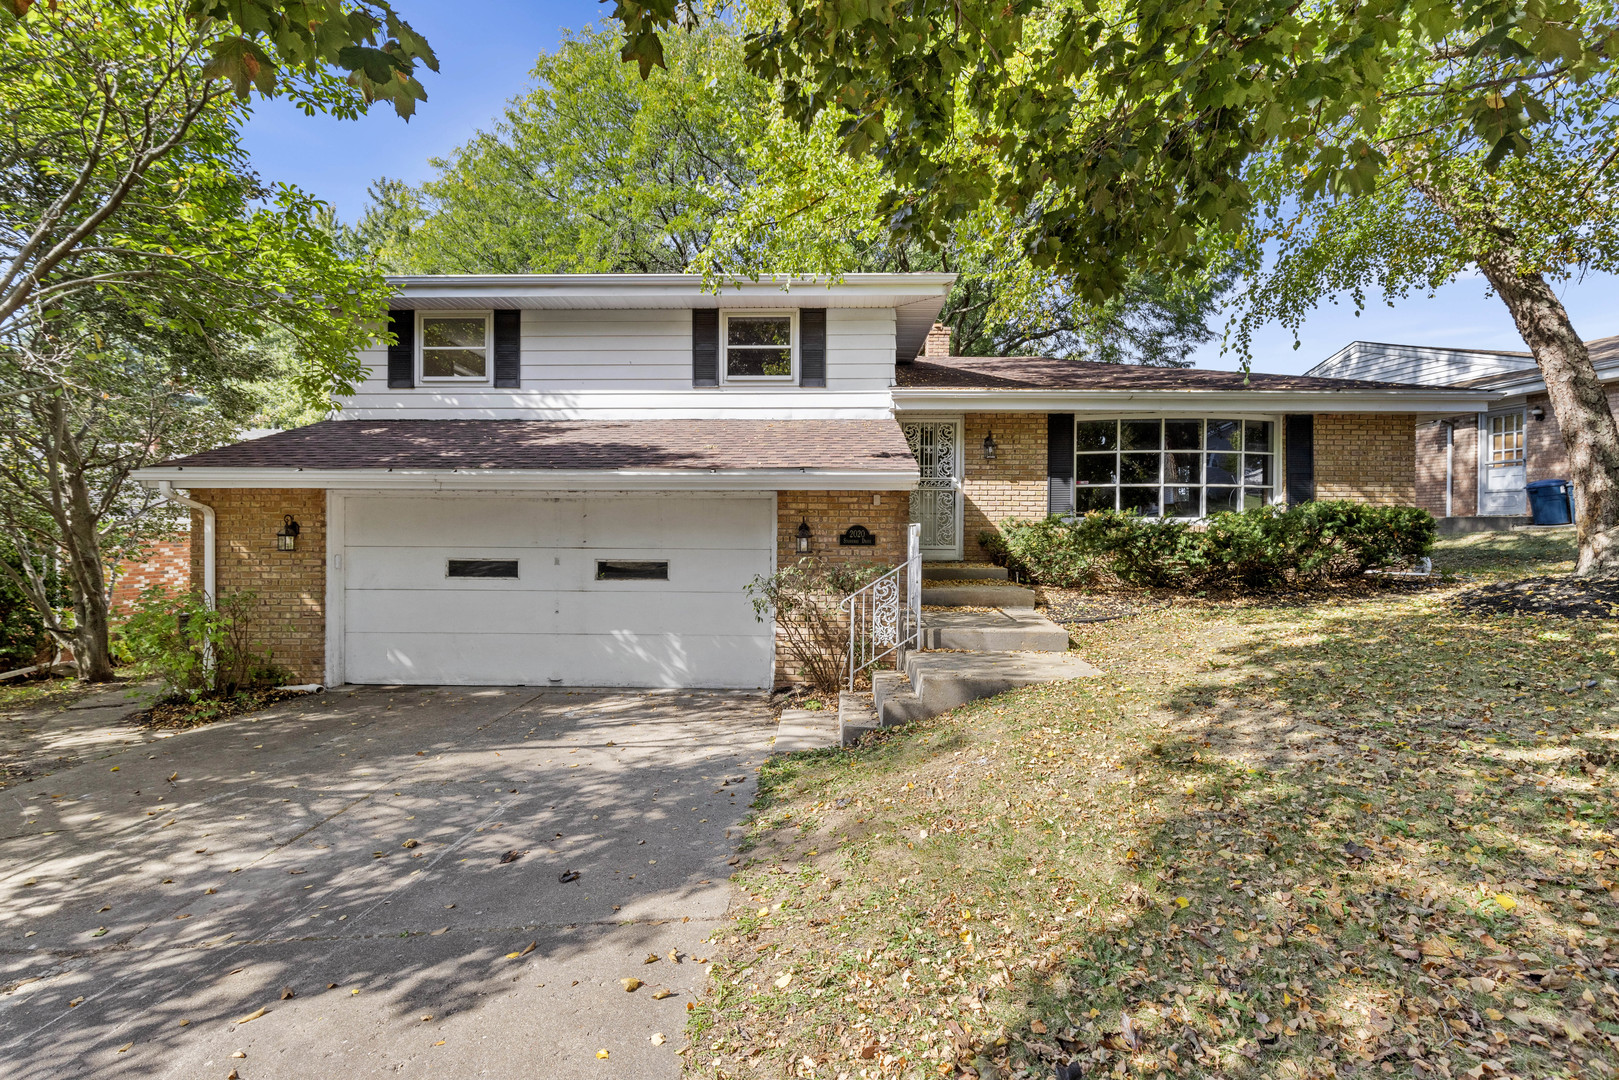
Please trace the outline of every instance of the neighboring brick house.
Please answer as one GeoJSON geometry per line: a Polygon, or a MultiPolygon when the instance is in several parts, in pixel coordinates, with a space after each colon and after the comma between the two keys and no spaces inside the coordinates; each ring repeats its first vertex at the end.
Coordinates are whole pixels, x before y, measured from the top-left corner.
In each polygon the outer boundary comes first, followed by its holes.
{"type": "Polygon", "coordinates": [[[758,619],[744,588],[802,553],[895,566],[906,559],[908,522],[919,522],[926,558],[982,560],[977,535],[1008,519],[1110,506],[1195,519],[1221,509],[1331,496],[1404,503],[1417,498],[1413,456],[1416,416],[1481,407],[1493,396],[1479,391],[1342,380],[951,355],[949,333],[935,324],[954,277],[936,274],[869,274],[828,283],[760,281],[705,293],[701,279],[673,274],[396,277],[391,336],[360,356],[369,374],[335,419],[143,469],[141,481],[193,500],[193,576],[217,592],[253,591],[261,604],[260,634],[298,682],[764,687],[795,678],[772,621],[758,619]]]}
{"type": "MultiPolygon", "coordinates": [[[[1539,370],[1528,352],[1452,349],[1355,342],[1314,368],[1309,374],[1332,377],[1403,379],[1487,393],[1490,398],[1476,409],[1419,418],[1415,456],[1417,504],[1436,514],[1447,531],[1495,528],[1528,521],[1526,485],[1540,480],[1569,478],[1565,446],[1539,370]]],[[[1606,389],[1610,408],[1619,408],[1619,336],[1589,341],[1590,356],[1606,389]]]]}
{"type": "Polygon", "coordinates": [[[111,573],[112,589],[110,605],[115,617],[123,618],[146,590],[155,586],[170,594],[184,593],[191,585],[191,539],[189,535],[180,535],[151,541],[132,557],[118,562],[111,573]]]}

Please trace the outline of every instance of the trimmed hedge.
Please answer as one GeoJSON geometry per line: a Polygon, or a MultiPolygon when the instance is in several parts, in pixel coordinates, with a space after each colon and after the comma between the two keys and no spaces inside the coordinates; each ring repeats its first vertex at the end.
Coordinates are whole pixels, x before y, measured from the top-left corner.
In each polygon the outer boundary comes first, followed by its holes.
{"type": "Polygon", "coordinates": [[[1372,569],[1410,564],[1432,552],[1437,523],[1427,510],[1403,506],[1374,506],[1348,501],[1314,501],[1286,509],[1271,506],[1216,514],[1200,525],[1174,519],[1150,519],[1116,511],[1094,511],[1076,519],[1054,516],[1041,521],[1012,520],[978,538],[996,563],[1033,582],[1058,587],[1090,586],[1106,574],[1130,584],[1157,587],[1239,584],[1254,590],[1357,577],[1372,569]]]}

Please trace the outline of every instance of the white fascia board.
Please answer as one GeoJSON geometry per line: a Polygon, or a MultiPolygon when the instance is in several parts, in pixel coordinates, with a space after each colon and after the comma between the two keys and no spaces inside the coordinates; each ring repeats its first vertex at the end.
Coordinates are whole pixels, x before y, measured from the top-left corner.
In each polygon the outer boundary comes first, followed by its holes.
{"type": "MultiPolygon", "coordinates": [[[[1537,372],[1525,377],[1509,381],[1503,376],[1503,380],[1490,388],[1492,393],[1524,396],[1547,392],[1544,378],[1537,372]]],[[[1607,383],[1619,380],[1619,364],[1610,363],[1597,365],[1595,369],[1600,382],[1607,383]]]]}
{"type": "Polygon", "coordinates": [[[404,275],[387,277],[400,307],[441,307],[447,301],[475,307],[492,305],[543,308],[690,308],[768,305],[850,307],[891,307],[935,297],[942,300],[956,277],[950,274],[854,274],[837,277],[776,275],[753,280],[710,283],[698,275],[659,274],[595,275],[404,275]]]}
{"type": "Polygon", "coordinates": [[[1453,413],[1485,409],[1500,397],[1495,391],[1242,391],[1095,391],[907,389],[895,388],[893,396],[897,413],[902,418],[907,412],[1134,412],[1168,414],[1206,415],[1219,412],[1293,413],[1395,412],[1400,413],[1453,413]]]}
{"type": "Polygon", "coordinates": [[[579,491],[760,491],[797,490],[910,491],[918,484],[919,472],[801,469],[714,470],[514,470],[472,469],[458,470],[155,467],[135,471],[134,479],[151,488],[163,480],[184,488],[290,488],[351,489],[579,491]]]}

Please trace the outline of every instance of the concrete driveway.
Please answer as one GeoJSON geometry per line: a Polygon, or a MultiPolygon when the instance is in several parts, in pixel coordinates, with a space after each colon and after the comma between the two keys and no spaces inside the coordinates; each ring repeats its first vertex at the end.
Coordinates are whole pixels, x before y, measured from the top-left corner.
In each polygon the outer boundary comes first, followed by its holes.
{"type": "Polygon", "coordinates": [[[70,1076],[314,1078],[372,1075],[636,1078],[677,1076],[687,1008],[706,980],[704,940],[724,914],[739,822],[775,728],[761,699],[743,695],[486,688],[359,688],[304,698],[264,713],[105,752],[99,759],[0,792],[0,1073],[14,1080],[70,1076]],[[646,983],[626,994],[622,978],[646,983]]]}

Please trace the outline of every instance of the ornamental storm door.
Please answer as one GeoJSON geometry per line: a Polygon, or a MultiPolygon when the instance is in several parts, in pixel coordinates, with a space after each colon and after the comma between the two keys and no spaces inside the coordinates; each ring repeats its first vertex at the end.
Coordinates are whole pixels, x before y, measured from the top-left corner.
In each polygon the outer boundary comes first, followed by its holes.
{"type": "Polygon", "coordinates": [[[920,480],[910,499],[910,521],[920,524],[920,546],[923,559],[958,560],[962,558],[962,469],[961,424],[959,420],[905,422],[902,427],[909,447],[919,466],[920,480]]]}

